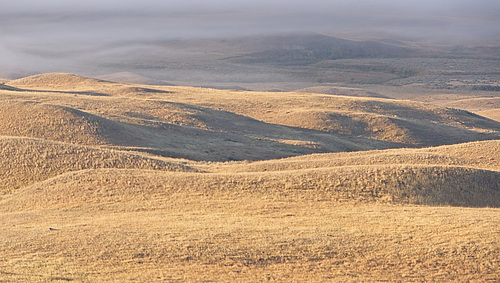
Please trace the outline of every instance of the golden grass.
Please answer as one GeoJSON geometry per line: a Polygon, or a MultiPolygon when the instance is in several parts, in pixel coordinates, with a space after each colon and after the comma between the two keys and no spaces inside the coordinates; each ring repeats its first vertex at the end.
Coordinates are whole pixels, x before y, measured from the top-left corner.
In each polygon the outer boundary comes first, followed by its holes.
{"type": "Polygon", "coordinates": [[[297,93],[254,93],[178,87],[159,87],[119,84],[64,74],[46,74],[9,82],[0,92],[0,166],[0,282],[255,282],[268,281],[291,282],[413,282],[417,281],[454,282],[500,282],[500,144],[498,123],[461,110],[436,107],[416,102],[297,93]],[[475,142],[422,148],[396,148],[405,145],[451,144],[462,141],[475,142]],[[213,160],[228,160],[237,157],[247,161],[217,163],[213,160]],[[172,157],[192,157],[191,160],[160,157],[151,153],[172,157]],[[361,148],[365,151],[331,153],[361,148]]]}
{"type": "Polygon", "coordinates": [[[101,119],[95,116],[87,114],[77,110],[55,105],[42,104],[34,102],[27,102],[5,101],[0,106],[0,118],[2,122],[0,129],[0,135],[7,136],[20,136],[38,138],[57,141],[70,142],[77,144],[106,144],[105,140],[99,136],[100,125],[101,119]]]}
{"type": "Polygon", "coordinates": [[[256,172],[275,171],[294,170],[351,166],[368,165],[373,166],[396,165],[423,165],[456,166],[490,170],[500,171],[500,140],[492,140],[451,145],[427,148],[415,149],[410,148],[402,149],[376,150],[368,151],[314,154],[268,161],[229,163],[210,164],[204,167],[202,163],[195,166],[216,172],[256,172]]]}
{"type": "Polygon", "coordinates": [[[493,120],[500,122],[500,108],[494,108],[496,109],[491,109],[479,111],[477,113],[480,115],[493,120]]]}
{"type": "MultiPolygon", "coordinates": [[[[438,281],[499,280],[499,209],[394,205],[409,203],[468,206],[498,206],[500,172],[459,167],[420,165],[368,165],[331,167],[332,155],[345,155],[343,163],[359,164],[363,158],[353,158],[356,153],[339,153],[290,158],[283,160],[228,164],[192,163],[203,169],[213,168],[220,173],[175,173],[147,170],[99,169],[70,172],[21,189],[0,201],[0,216],[7,229],[0,231],[5,257],[0,263],[1,277],[9,281],[40,282],[62,280],[88,282],[161,281],[260,281],[268,279],[282,281],[438,281]],[[253,172],[232,173],[232,166],[248,169],[253,172]],[[309,169],[296,169],[302,165],[311,165],[309,169]]],[[[417,154],[408,159],[418,163],[445,163],[449,160],[467,160],[463,155],[472,147],[471,153],[479,154],[500,145],[497,140],[436,148],[416,150],[435,152],[439,158],[422,158],[417,154]],[[449,151],[454,158],[444,156],[449,151]]],[[[371,163],[373,155],[386,160],[404,159],[404,150],[365,152],[365,163],[371,163]]]]}
{"type": "Polygon", "coordinates": [[[335,204],[330,202],[306,201],[283,201],[269,200],[264,197],[229,199],[199,195],[180,194],[164,203],[167,208],[121,212],[115,209],[90,212],[85,208],[66,210],[50,210],[4,213],[0,214],[3,228],[0,232],[2,256],[0,260],[0,279],[9,282],[48,282],[57,281],[96,282],[192,282],[209,281],[224,282],[247,281],[344,281],[348,282],[371,281],[498,281],[500,268],[499,209],[469,209],[445,207],[418,207],[408,206],[335,204]]]}
{"type": "Polygon", "coordinates": [[[450,95],[451,94],[445,95],[441,94],[437,95],[426,96],[418,99],[426,102],[440,106],[453,107],[468,110],[477,114],[496,121],[500,123],[500,97],[497,95],[493,95],[490,93],[481,95],[479,92],[475,94],[463,95],[456,95],[458,94],[450,95]]]}
{"type": "Polygon", "coordinates": [[[110,82],[106,81],[83,77],[71,74],[63,73],[49,73],[47,74],[40,74],[31,76],[24,78],[9,81],[7,85],[13,86],[19,88],[25,88],[47,90],[72,90],[86,88],[92,89],[97,86],[114,85],[115,83],[110,82]]]}
{"type": "MultiPolygon", "coordinates": [[[[143,136],[154,136],[150,128],[164,140],[168,135],[159,130],[167,125],[177,138],[189,136],[192,141],[199,139],[211,139],[220,144],[226,139],[235,140],[231,133],[245,134],[247,145],[265,140],[298,140],[299,144],[316,144],[316,150],[312,151],[306,146],[290,147],[289,143],[282,143],[285,154],[262,157],[270,152],[254,154],[260,159],[270,159],[294,155],[292,151],[299,151],[300,155],[315,152],[377,149],[401,146],[428,146],[500,138],[500,124],[465,111],[434,106],[417,102],[386,99],[305,93],[266,93],[165,86],[147,86],[113,83],[63,74],[46,74],[8,82],[8,84],[20,90],[1,90],[2,96],[10,100],[43,102],[44,108],[48,105],[57,105],[83,119],[98,118],[97,127],[108,142],[119,145],[154,148],[164,148],[173,143],[153,143],[137,138],[130,144],[121,144],[112,138],[119,132],[131,131],[143,136]]],[[[210,154],[198,151],[183,157],[206,156],[201,159],[210,159],[210,154]]],[[[262,143],[251,150],[256,152],[260,148],[273,148],[273,143],[262,143]]],[[[223,147],[233,147],[233,155],[243,151],[226,142],[223,147]]],[[[210,160],[224,160],[220,154],[210,160]]],[[[250,159],[248,154],[234,159],[250,159]]],[[[126,134],[122,140],[134,139],[126,134]]],[[[27,112],[36,114],[35,109],[27,112]]]]}
{"type": "Polygon", "coordinates": [[[181,88],[177,89],[170,87],[173,91],[168,100],[175,101],[184,101],[189,98],[190,103],[217,108],[254,118],[265,122],[337,134],[350,135],[377,140],[405,143],[409,145],[433,145],[446,144],[446,140],[452,139],[463,142],[472,141],[467,139],[468,135],[477,136],[473,139],[486,139],[496,137],[500,124],[482,118],[469,112],[450,108],[445,108],[417,102],[374,98],[338,96],[306,93],[271,93],[237,92],[181,88]],[[487,131],[491,135],[484,135],[487,131]]]}
{"type": "Polygon", "coordinates": [[[118,151],[110,149],[89,147],[70,144],[53,142],[36,139],[8,137],[0,137],[0,193],[10,192],[24,186],[51,178],[67,172],[75,171],[94,168],[125,168],[148,169],[175,171],[192,171],[196,170],[177,162],[170,162],[155,158],[147,157],[137,154],[118,151]]]}

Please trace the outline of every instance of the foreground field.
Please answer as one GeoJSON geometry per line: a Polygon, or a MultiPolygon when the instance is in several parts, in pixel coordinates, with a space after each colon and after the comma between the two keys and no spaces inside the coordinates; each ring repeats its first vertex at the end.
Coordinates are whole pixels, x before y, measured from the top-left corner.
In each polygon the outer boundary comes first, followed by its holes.
{"type": "Polygon", "coordinates": [[[421,281],[498,282],[500,277],[500,124],[467,111],[408,101],[301,93],[254,93],[175,87],[151,88],[100,81],[62,74],[49,74],[4,83],[0,92],[0,233],[0,282],[257,282],[264,281],[297,282],[421,281]]]}
{"type": "Polygon", "coordinates": [[[90,282],[161,282],[308,281],[345,281],[349,282],[370,281],[498,281],[500,268],[499,209],[468,209],[452,207],[422,207],[364,204],[360,205],[332,203],[328,201],[278,200],[268,199],[264,196],[236,198],[179,193],[164,202],[165,208],[143,207],[130,212],[127,205],[88,210],[84,207],[65,210],[42,210],[2,213],[0,217],[4,228],[0,231],[2,255],[0,262],[0,276],[3,282],[56,282],[61,281],[90,282]]]}

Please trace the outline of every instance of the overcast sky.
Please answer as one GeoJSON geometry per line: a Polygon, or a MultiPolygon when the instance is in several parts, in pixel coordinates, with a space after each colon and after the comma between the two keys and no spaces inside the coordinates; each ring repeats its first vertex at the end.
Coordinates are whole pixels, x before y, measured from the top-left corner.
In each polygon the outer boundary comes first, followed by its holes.
{"type": "Polygon", "coordinates": [[[466,8],[468,10],[473,7],[488,11],[499,8],[498,0],[421,0],[417,1],[391,0],[306,0],[255,0],[249,1],[227,0],[190,0],[176,1],[154,0],[88,0],[84,1],[78,0],[17,0],[15,1],[3,1],[2,6],[2,14],[31,11],[38,11],[42,10],[59,12],[62,11],[80,11],[84,10],[89,11],[117,10],[168,11],[194,11],[192,10],[205,11],[240,10],[253,9],[262,10],[278,8],[282,10],[322,10],[325,8],[332,9],[349,7],[356,10],[365,10],[375,7],[392,7],[398,9],[403,7],[409,9],[409,11],[417,9],[432,10],[432,9],[459,10],[466,8]]]}
{"type": "MultiPolygon", "coordinates": [[[[201,32],[207,23],[209,27],[222,29],[232,25],[242,28],[265,28],[258,23],[268,24],[267,29],[281,29],[286,27],[292,30],[299,28],[315,30],[319,22],[325,26],[320,27],[325,31],[339,29],[343,26],[334,26],[344,23],[347,27],[352,26],[369,29],[376,27],[363,26],[363,23],[383,23],[397,25],[416,25],[417,20],[429,20],[429,25],[443,23],[462,26],[483,23],[490,23],[498,29],[500,14],[500,0],[423,0],[415,1],[393,0],[267,0],[240,1],[236,0],[191,0],[175,1],[153,0],[42,0],[17,0],[15,1],[2,1],[0,12],[1,28],[5,33],[11,27],[7,25],[13,22],[28,29],[36,28],[35,24],[48,24],[61,23],[61,26],[52,26],[51,33],[58,33],[58,28],[65,30],[64,23],[76,23],[102,21],[104,24],[107,17],[111,25],[115,24],[113,17],[122,19],[118,22],[125,31],[146,23],[145,28],[151,28],[147,24],[152,21],[160,26],[175,20],[181,29],[192,29],[192,33],[196,33],[196,28],[201,32]],[[201,14],[217,14],[217,17],[209,18],[201,14]],[[204,20],[209,19],[218,25],[214,26],[204,20]],[[198,21],[191,14],[198,14],[198,21]],[[280,21],[286,22],[280,27],[280,21]]],[[[83,26],[80,32],[99,32],[91,26],[83,26]]],[[[420,21],[424,29],[426,28],[425,21],[420,21]]],[[[248,30],[241,29],[242,34],[248,30]]]]}
{"type": "Polygon", "coordinates": [[[60,59],[71,55],[95,52],[113,45],[139,44],[150,41],[165,41],[170,39],[220,37],[239,35],[300,32],[313,32],[331,34],[384,34],[412,39],[420,39],[463,41],[478,39],[498,39],[500,35],[500,0],[422,0],[418,1],[374,0],[309,0],[305,1],[291,0],[260,0],[244,1],[214,0],[210,1],[190,0],[176,1],[132,0],[17,0],[13,1],[2,1],[0,8],[0,70],[32,64],[54,64],[60,59]]]}

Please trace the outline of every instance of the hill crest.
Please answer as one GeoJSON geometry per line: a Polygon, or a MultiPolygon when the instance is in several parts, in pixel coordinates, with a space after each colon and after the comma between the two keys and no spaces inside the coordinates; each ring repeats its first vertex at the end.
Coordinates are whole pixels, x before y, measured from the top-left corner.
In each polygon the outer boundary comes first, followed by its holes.
{"type": "Polygon", "coordinates": [[[75,89],[83,87],[94,87],[101,84],[112,84],[111,82],[92,78],[85,77],[73,74],[63,73],[42,73],[44,74],[39,74],[14,80],[7,82],[8,85],[21,88],[49,89],[75,89]]]}

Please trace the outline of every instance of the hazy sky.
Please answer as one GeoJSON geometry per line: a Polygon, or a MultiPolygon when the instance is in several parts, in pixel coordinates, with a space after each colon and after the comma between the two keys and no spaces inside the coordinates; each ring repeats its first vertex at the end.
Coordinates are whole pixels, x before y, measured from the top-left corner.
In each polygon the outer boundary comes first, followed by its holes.
{"type": "MultiPolygon", "coordinates": [[[[3,1],[0,10],[1,30],[7,32],[11,22],[29,29],[36,28],[35,24],[47,25],[61,23],[60,27],[52,26],[51,33],[57,33],[59,28],[65,30],[64,23],[79,24],[100,21],[105,25],[109,19],[109,26],[120,24],[123,29],[132,29],[146,24],[145,28],[151,28],[147,24],[151,22],[161,28],[173,21],[182,29],[190,29],[193,33],[202,32],[206,24],[211,28],[224,28],[234,25],[241,29],[242,33],[246,32],[245,27],[249,29],[283,29],[318,29],[318,24],[322,24],[321,28],[326,31],[331,30],[342,29],[342,24],[368,29],[377,27],[362,24],[414,25],[415,30],[418,22],[426,28],[425,20],[429,21],[428,25],[443,23],[450,25],[472,25],[482,23],[490,23],[498,29],[500,14],[500,0],[421,0],[417,1],[391,0],[281,0],[254,0],[250,1],[224,0],[191,0],[175,1],[153,0],[42,0],[17,0],[15,1],[3,1]],[[206,14],[217,14],[217,16],[208,18],[206,14]],[[122,19],[117,23],[116,18],[122,19]],[[198,19],[193,14],[198,14],[198,19]]],[[[82,26],[79,32],[98,32],[91,26],[82,26]]]]}
{"type": "Polygon", "coordinates": [[[190,0],[176,1],[132,0],[17,0],[3,2],[0,7],[0,71],[24,66],[45,64],[55,66],[68,58],[85,60],[94,53],[118,46],[141,44],[150,41],[163,41],[179,38],[208,37],[221,37],[237,35],[301,32],[314,32],[332,34],[348,34],[375,33],[408,38],[440,40],[466,41],[473,39],[500,39],[500,0],[422,0],[418,1],[374,0],[342,0],[338,1],[314,0],[303,1],[293,0],[262,0],[244,1],[214,0],[210,1],[190,0]]]}
{"type": "Polygon", "coordinates": [[[302,10],[317,11],[326,8],[331,9],[348,7],[357,10],[365,10],[375,7],[392,7],[396,9],[403,8],[423,10],[430,9],[460,10],[465,8],[468,10],[473,7],[484,10],[498,9],[499,5],[497,0],[421,0],[417,1],[391,0],[306,0],[257,0],[249,1],[227,0],[191,0],[175,1],[153,0],[88,0],[84,1],[78,0],[17,0],[15,1],[3,1],[2,6],[2,14],[15,12],[36,11],[44,10],[51,11],[97,11],[110,10],[114,11],[118,10],[167,11],[191,11],[195,10],[208,11],[238,10],[255,9],[262,10],[279,8],[281,10],[302,10]]]}

